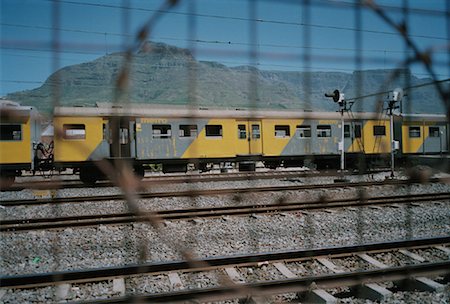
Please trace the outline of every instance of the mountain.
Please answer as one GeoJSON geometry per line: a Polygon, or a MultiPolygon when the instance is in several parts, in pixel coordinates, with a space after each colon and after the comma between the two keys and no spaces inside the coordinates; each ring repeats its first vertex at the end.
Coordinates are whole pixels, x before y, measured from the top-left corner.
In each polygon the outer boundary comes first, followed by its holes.
{"type": "MultiPolygon", "coordinates": [[[[397,87],[410,87],[431,82],[431,79],[416,77],[407,70],[376,70],[356,71],[352,73],[334,72],[312,72],[266,71],[247,66],[231,67],[215,62],[197,61],[188,50],[160,43],[148,43],[147,47],[133,56],[129,66],[127,99],[135,103],[176,104],[186,104],[193,101],[199,106],[294,109],[321,111],[334,111],[338,108],[330,99],[324,97],[324,93],[338,88],[343,91],[347,99],[368,95],[373,93],[390,91],[397,87]],[[390,79],[394,73],[396,78],[390,79]]],[[[97,102],[114,102],[117,79],[125,63],[125,53],[113,53],[101,57],[93,61],[65,67],[52,74],[40,88],[8,94],[6,98],[23,104],[36,106],[40,111],[50,112],[56,95],[61,105],[93,105],[97,102]]],[[[438,94],[433,86],[424,86],[419,88],[408,90],[403,110],[412,113],[445,113],[438,94]]],[[[385,101],[387,96],[379,95],[355,100],[352,110],[365,111],[376,111],[378,100],[385,101]]]]}

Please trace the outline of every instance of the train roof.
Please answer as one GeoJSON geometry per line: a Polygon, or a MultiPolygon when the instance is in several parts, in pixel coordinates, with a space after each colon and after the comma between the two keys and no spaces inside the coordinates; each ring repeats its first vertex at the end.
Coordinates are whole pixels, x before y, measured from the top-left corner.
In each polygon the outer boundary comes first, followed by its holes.
{"type": "Polygon", "coordinates": [[[402,118],[403,117],[405,121],[447,121],[447,116],[443,114],[402,114],[402,118]]]}
{"type": "MultiPolygon", "coordinates": [[[[143,104],[120,105],[116,106],[110,103],[100,103],[95,107],[57,107],[54,111],[54,116],[91,117],[110,117],[119,116],[161,118],[227,118],[250,119],[280,119],[282,118],[293,119],[340,119],[340,112],[308,112],[294,109],[288,110],[259,109],[219,108],[209,108],[203,107],[197,108],[182,106],[170,106],[143,104]]],[[[385,114],[361,112],[344,113],[345,119],[385,119],[389,118],[385,114]]]]}
{"type": "Polygon", "coordinates": [[[5,123],[22,122],[27,121],[31,117],[36,120],[39,116],[39,114],[35,108],[31,106],[23,106],[16,102],[11,101],[7,100],[0,100],[0,121],[5,123]]]}
{"type": "Polygon", "coordinates": [[[0,99],[0,107],[21,107],[20,103],[9,100],[4,99],[0,99]]]}

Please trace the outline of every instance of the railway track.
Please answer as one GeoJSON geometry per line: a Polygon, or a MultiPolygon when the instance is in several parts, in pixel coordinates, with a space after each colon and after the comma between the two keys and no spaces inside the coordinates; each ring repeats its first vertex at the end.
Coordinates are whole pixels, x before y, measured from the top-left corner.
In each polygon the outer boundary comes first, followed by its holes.
{"type": "MultiPolygon", "coordinates": [[[[83,288],[83,284],[114,279],[114,286],[122,286],[122,297],[88,301],[84,303],[128,303],[135,299],[144,302],[172,302],[193,300],[204,301],[211,301],[290,293],[301,293],[301,297],[329,295],[327,289],[346,287],[355,287],[353,291],[355,296],[377,300],[386,299],[391,291],[378,283],[395,282],[397,288],[412,288],[429,291],[443,289],[443,283],[447,283],[450,275],[450,236],[353,245],[349,246],[309,249],[196,259],[89,269],[85,270],[67,271],[9,276],[0,276],[0,283],[3,289],[37,288],[65,284],[68,291],[71,284],[77,283],[77,288],[83,288]],[[133,296],[126,296],[125,287],[129,280],[138,276],[150,277],[154,275],[163,276],[167,278],[169,292],[158,292],[133,296]],[[189,282],[181,279],[185,273],[207,273],[213,272],[218,279],[218,283],[206,288],[190,288],[189,282]],[[392,265],[387,263],[381,257],[391,255],[393,258],[387,260],[403,261],[392,265]],[[344,261],[350,259],[359,267],[347,268],[344,261]],[[309,271],[315,265],[321,265],[321,270],[314,274],[309,271]],[[431,280],[439,276],[441,283],[431,280]],[[276,272],[276,274],[262,275],[269,272],[276,272]],[[434,253],[430,259],[430,252],[434,253]],[[247,275],[250,273],[259,275],[247,275]]],[[[69,294],[62,294],[62,299],[69,294]]]]}
{"type": "MultiPolygon", "coordinates": [[[[174,191],[152,192],[143,192],[137,193],[139,198],[145,199],[171,197],[193,197],[202,196],[223,195],[268,192],[293,191],[320,189],[328,189],[351,188],[392,185],[409,185],[414,182],[410,180],[384,180],[382,181],[352,182],[338,182],[331,184],[308,184],[284,186],[275,186],[244,188],[228,188],[201,190],[174,191]]],[[[125,200],[125,196],[121,194],[115,194],[113,195],[85,196],[65,197],[43,198],[4,200],[0,201],[0,206],[6,207],[19,206],[26,206],[50,204],[73,203],[77,203],[101,201],[125,200]]],[[[438,178],[429,179],[429,183],[440,183],[444,181],[438,178]]]]}
{"type": "MultiPolygon", "coordinates": [[[[143,179],[142,182],[143,187],[158,184],[171,184],[204,182],[227,181],[234,181],[254,179],[288,178],[290,178],[313,176],[329,176],[337,174],[329,172],[327,173],[307,172],[303,171],[276,171],[260,172],[244,173],[240,172],[228,173],[212,173],[190,174],[169,174],[152,176],[148,176],[143,179]]],[[[49,189],[72,188],[83,188],[88,187],[79,180],[55,180],[51,181],[32,181],[17,183],[11,187],[11,191],[19,191],[25,189],[49,189]]],[[[115,186],[111,181],[100,181],[93,185],[95,187],[111,187],[115,186]]]]}
{"type": "MultiPolygon", "coordinates": [[[[235,181],[257,179],[290,178],[318,177],[333,176],[337,176],[341,174],[335,171],[322,172],[298,170],[292,171],[275,171],[271,170],[266,172],[258,172],[245,173],[241,172],[223,173],[207,173],[195,174],[161,175],[145,177],[142,181],[142,186],[145,187],[157,184],[167,184],[208,182],[231,181],[235,181]]],[[[55,179],[51,180],[43,180],[16,182],[8,191],[20,191],[26,189],[41,189],[46,190],[66,188],[83,188],[88,187],[79,180],[69,179],[62,180],[55,179]]],[[[112,187],[116,185],[108,181],[99,181],[93,187],[112,187]]],[[[357,174],[358,173],[350,172],[345,174],[348,176],[357,174]]],[[[373,171],[377,173],[384,171],[373,171]]]]}
{"type": "Polygon", "coordinates": [[[153,212],[137,214],[128,213],[104,214],[62,217],[54,218],[40,218],[9,220],[3,220],[0,224],[0,231],[4,232],[9,231],[17,231],[79,227],[98,225],[121,224],[136,222],[143,222],[147,221],[151,218],[156,218],[159,220],[185,220],[203,218],[208,218],[230,216],[243,216],[255,214],[263,214],[285,212],[298,212],[311,210],[340,208],[351,207],[361,207],[400,204],[416,203],[445,200],[450,201],[450,192],[443,193],[421,194],[398,196],[373,197],[362,200],[358,197],[351,199],[340,199],[321,201],[299,202],[293,202],[280,204],[260,205],[262,204],[228,206],[209,208],[198,208],[171,210],[164,210],[153,212]]]}

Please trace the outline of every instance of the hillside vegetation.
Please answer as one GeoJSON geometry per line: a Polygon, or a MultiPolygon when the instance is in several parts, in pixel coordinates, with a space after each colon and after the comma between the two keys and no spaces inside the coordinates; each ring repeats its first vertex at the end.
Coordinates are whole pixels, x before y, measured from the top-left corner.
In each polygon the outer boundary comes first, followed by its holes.
{"type": "MultiPolygon", "coordinates": [[[[414,77],[408,70],[395,71],[398,77],[391,79],[394,70],[376,70],[356,71],[352,73],[336,72],[313,72],[267,71],[245,66],[231,67],[215,62],[197,61],[187,50],[160,43],[149,43],[150,51],[137,53],[133,57],[130,70],[128,100],[135,103],[164,104],[185,104],[193,102],[199,106],[252,108],[295,109],[321,111],[334,111],[338,108],[331,100],[324,97],[324,93],[336,89],[343,90],[347,99],[390,90],[399,87],[414,86],[431,82],[431,79],[414,77]]],[[[63,105],[93,105],[97,102],[113,102],[115,98],[115,86],[118,75],[124,63],[124,53],[116,53],[103,56],[93,61],[65,67],[54,73],[39,88],[8,94],[6,98],[23,104],[36,106],[40,111],[51,112],[54,94],[58,94],[59,103],[63,105]]],[[[409,90],[402,111],[412,113],[444,113],[444,108],[434,86],[425,86],[420,88],[409,90]]],[[[377,100],[386,101],[386,94],[358,100],[353,105],[353,111],[377,111],[377,100]]]]}

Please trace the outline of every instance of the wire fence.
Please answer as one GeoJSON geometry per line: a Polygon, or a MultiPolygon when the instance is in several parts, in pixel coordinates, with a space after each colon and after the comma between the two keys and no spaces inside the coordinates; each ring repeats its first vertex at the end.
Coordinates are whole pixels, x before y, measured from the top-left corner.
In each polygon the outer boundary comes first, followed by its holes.
{"type": "MultiPolygon", "coordinates": [[[[443,108],[446,118],[450,116],[449,82],[450,68],[450,5],[447,1],[445,10],[411,6],[408,1],[402,1],[400,6],[379,4],[375,1],[237,1],[230,4],[245,8],[244,12],[208,13],[201,7],[211,5],[201,1],[162,1],[159,8],[147,8],[145,3],[124,0],[120,3],[44,0],[50,9],[51,25],[47,26],[2,22],[2,28],[6,30],[14,28],[32,31],[46,31],[51,33],[51,43],[13,39],[2,39],[2,54],[12,56],[13,51],[27,51],[13,56],[51,56],[51,71],[57,71],[45,83],[51,90],[51,110],[68,105],[68,85],[76,90],[81,87],[109,91],[112,105],[104,116],[109,117],[110,141],[116,143],[109,160],[95,162],[103,174],[124,192],[129,212],[146,218],[146,224],[135,228],[137,234],[154,236],[170,250],[191,263],[192,267],[207,268],[207,263],[198,265],[198,236],[205,233],[200,225],[186,225],[187,232],[180,233],[180,239],[174,239],[158,213],[149,213],[140,204],[139,193],[146,186],[136,175],[135,163],[122,155],[120,148],[122,125],[140,118],[122,114],[127,110],[140,107],[135,102],[136,92],[151,97],[153,93],[135,85],[138,73],[155,67],[162,75],[173,68],[185,76],[181,102],[188,111],[187,118],[193,126],[199,124],[198,109],[202,107],[220,108],[222,104],[216,94],[217,105],[210,100],[205,101],[205,90],[226,80],[205,78],[204,69],[196,58],[214,58],[222,69],[245,65],[240,71],[245,75],[246,83],[240,84],[240,89],[246,93],[240,101],[227,107],[244,108],[249,114],[247,121],[260,120],[260,111],[270,105],[264,95],[274,87],[266,84],[265,71],[284,70],[286,74],[276,77],[296,77],[295,96],[302,103],[289,111],[305,111],[302,117],[306,122],[317,119],[318,96],[325,100],[323,94],[337,89],[347,97],[340,108],[337,102],[333,111],[341,111],[343,117],[349,119],[362,112],[374,112],[380,121],[388,121],[387,102],[392,100],[393,83],[402,88],[405,96],[399,110],[403,113],[413,113],[414,98],[424,98],[418,90],[425,88],[430,89],[443,108]],[[71,60],[69,55],[95,55],[105,51],[107,57],[113,55],[120,51],[114,76],[97,74],[93,77],[107,79],[99,89],[97,83],[70,84],[61,70],[62,63],[71,60]],[[67,6],[120,11],[120,20],[111,32],[71,27],[63,24],[67,6]],[[187,46],[185,62],[175,57],[174,62],[162,61],[139,71],[139,56],[158,56],[159,49],[154,40],[181,43],[187,46]],[[330,77],[328,92],[312,91],[318,81],[317,73],[354,72],[352,82],[348,81],[346,87],[334,87],[339,82],[330,77]],[[416,28],[415,21],[421,17],[438,19],[446,28],[446,37],[437,33],[421,34],[416,28]],[[178,36],[167,36],[159,28],[166,17],[175,15],[187,21],[178,36]],[[267,7],[276,8],[275,3],[298,13],[298,20],[268,17],[262,8],[267,7]],[[377,87],[364,87],[367,81],[364,69],[371,66],[384,67],[382,81],[377,87]],[[394,37],[402,47],[391,48],[380,45],[375,49],[367,40],[375,37],[394,37]],[[224,28],[238,23],[246,35],[236,34],[236,41],[220,38],[224,28]],[[327,46],[317,42],[322,31],[346,37],[339,46],[335,41],[327,46]],[[277,36],[281,31],[272,29],[279,26],[298,40],[282,43],[283,39],[270,40],[268,33],[273,30],[277,36]],[[99,38],[95,43],[81,39],[66,41],[65,34],[92,35],[99,38]],[[365,22],[368,12],[379,19],[384,26],[379,29],[370,28],[365,22]],[[333,14],[351,19],[341,22],[319,22],[321,11],[325,11],[322,21],[333,14]],[[137,13],[148,16],[135,33],[132,29],[132,22],[137,13]],[[203,20],[212,21],[210,30],[217,39],[202,38],[208,23],[203,20]],[[428,76],[426,80],[412,83],[412,74],[428,76]],[[369,110],[365,103],[371,104],[373,109],[369,110]],[[430,42],[423,47],[423,40],[430,42]]],[[[128,246],[127,234],[120,237],[126,250],[133,251],[137,264],[145,264],[153,260],[151,244],[155,239],[140,237],[141,242],[128,246]]],[[[314,249],[319,230],[315,214],[304,213],[304,223],[297,232],[304,238],[304,248],[314,249]]],[[[241,236],[248,241],[248,251],[264,252],[264,240],[253,218],[244,219],[250,228],[241,236]]],[[[442,116],[438,126],[440,139],[447,145],[432,153],[434,163],[447,164],[449,138],[448,121],[442,116]]],[[[363,207],[357,207],[355,241],[362,246],[368,242],[369,220],[363,207]]],[[[406,204],[404,222],[406,234],[402,238],[413,239],[414,213],[412,204],[406,204]]],[[[224,286],[232,286],[238,294],[252,295],[259,293],[246,285],[235,284],[225,275],[216,279],[224,286]]],[[[55,262],[61,259],[62,239],[56,234],[52,245],[55,262]]],[[[356,167],[362,175],[369,160],[366,153],[359,153],[356,167]]],[[[2,83],[27,84],[37,85],[39,81],[24,79],[13,79],[3,76],[2,83]]],[[[404,165],[408,166],[427,154],[419,151],[404,159],[404,165]]],[[[189,199],[191,208],[202,206],[197,196],[193,195],[189,199]]],[[[55,140],[64,138],[66,131],[55,126],[55,140]]],[[[422,136],[433,124],[421,118],[422,136]]],[[[248,199],[237,193],[229,204],[237,204],[248,199]]],[[[309,163],[317,163],[323,160],[312,153],[306,157],[309,163]]],[[[160,91],[171,90],[171,84],[173,73],[168,73],[167,84],[160,91]]],[[[389,151],[391,142],[379,142],[380,151],[389,151]]],[[[403,122],[413,124],[419,121],[412,116],[404,115],[403,122]]],[[[358,193],[361,201],[366,200],[367,193],[362,188],[358,193]]],[[[260,181],[249,176],[249,184],[258,187],[260,181]]],[[[55,206],[53,212],[55,217],[61,216],[62,208],[55,206]]],[[[402,149],[413,150],[411,142],[405,141],[402,149]]],[[[88,146],[79,146],[79,153],[92,149],[88,146]]],[[[199,159],[193,157],[189,161],[198,167],[199,159]]],[[[43,97],[37,90],[30,95],[35,98],[43,97]]],[[[338,118],[332,121],[344,128],[338,118]]],[[[222,88],[222,96],[231,93],[222,88]]],[[[168,102],[173,105],[178,102],[175,98],[168,102]]],[[[193,155],[199,155],[202,151],[194,150],[193,155]]],[[[75,103],[84,103],[82,96],[75,103]]],[[[280,204],[277,196],[272,203],[280,204]]],[[[336,171],[336,178],[342,177],[340,172],[336,171]]],[[[340,162],[337,156],[332,162],[340,162]]],[[[198,186],[192,183],[192,191],[198,186]]],[[[238,68],[229,73],[238,73],[238,68]]]]}

